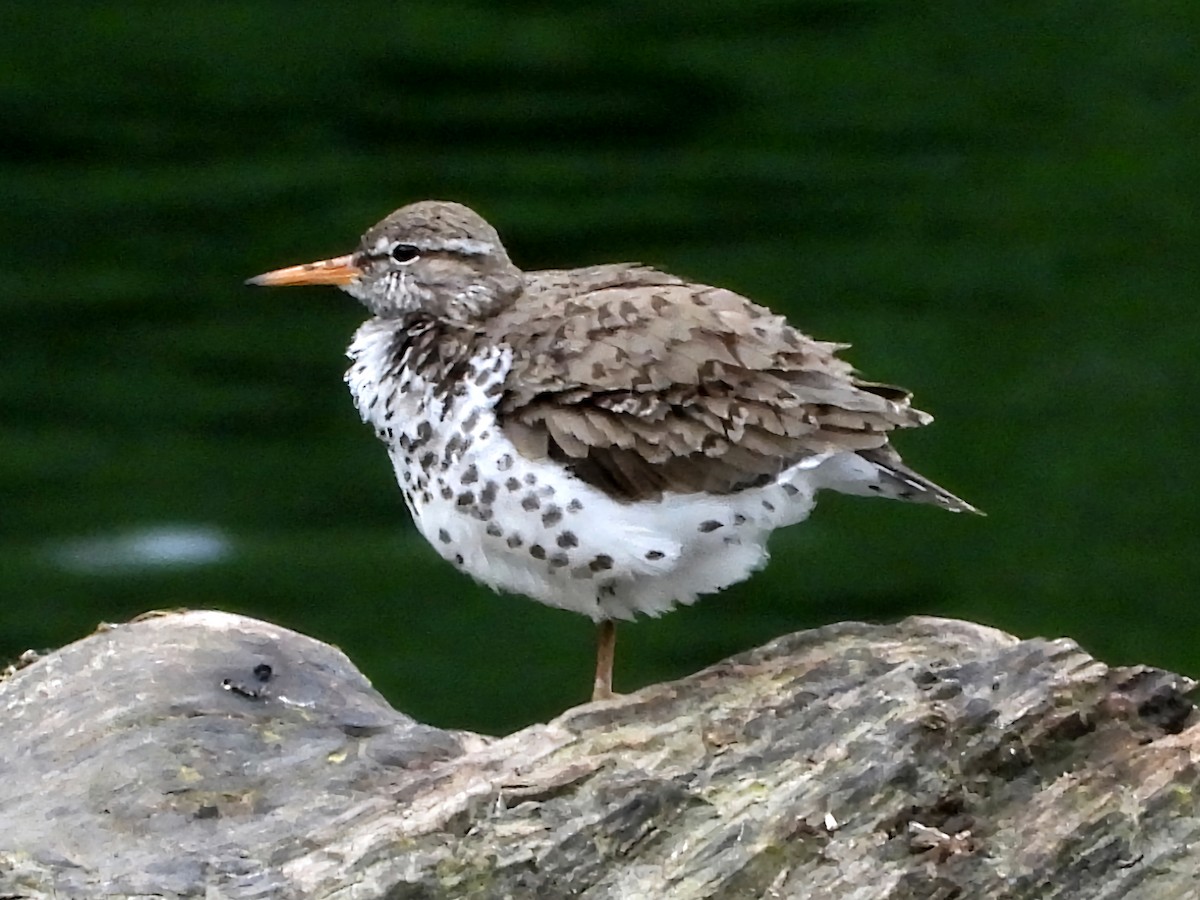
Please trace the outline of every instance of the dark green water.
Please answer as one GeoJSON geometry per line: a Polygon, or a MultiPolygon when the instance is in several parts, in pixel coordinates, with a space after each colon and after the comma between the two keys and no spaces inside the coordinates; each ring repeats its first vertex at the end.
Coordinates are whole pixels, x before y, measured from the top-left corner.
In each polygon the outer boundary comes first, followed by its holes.
{"type": "Polygon", "coordinates": [[[272,619],[341,645],[400,708],[440,725],[502,730],[548,716],[588,694],[592,626],[581,618],[482,590],[446,568],[412,533],[382,448],[358,421],[341,381],[342,351],[363,313],[335,290],[251,291],[240,281],[268,268],[348,251],[362,230],[396,205],[428,196],[466,201],[491,218],[527,269],[634,258],[749,293],[818,336],[855,343],[851,356],[867,376],[909,385],[939,422],[898,442],[910,463],[990,512],[983,520],[877,501],[827,497],[807,524],[776,535],[769,572],[694,608],[622,631],[618,688],[682,674],[780,633],[844,618],[890,619],[916,612],[969,617],[1024,634],[1070,635],[1103,657],[1200,672],[1195,468],[1200,208],[1200,5],[1180,2],[955,4],[729,2],[687,4],[416,3],[6,4],[0,12],[0,657],[58,644],[150,608],[215,606],[272,619]]]}

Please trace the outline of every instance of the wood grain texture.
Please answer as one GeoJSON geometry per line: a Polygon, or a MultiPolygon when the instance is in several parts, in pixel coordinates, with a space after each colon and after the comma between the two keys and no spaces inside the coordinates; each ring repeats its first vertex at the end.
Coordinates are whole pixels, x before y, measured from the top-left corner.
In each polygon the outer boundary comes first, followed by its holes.
{"type": "Polygon", "coordinates": [[[272,625],[218,613],[182,613],[153,618],[98,633],[14,672],[0,686],[0,892],[11,897],[566,898],[1088,898],[1191,897],[1200,871],[1196,803],[1200,746],[1186,678],[1144,667],[1109,668],[1066,640],[1025,640],[966,622],[919,618],[886,627],[847,622],[781,638],[679,681],[568,711],[555,720],[499,739],[432,729],[389,708],[337,650],[272,625]]]}

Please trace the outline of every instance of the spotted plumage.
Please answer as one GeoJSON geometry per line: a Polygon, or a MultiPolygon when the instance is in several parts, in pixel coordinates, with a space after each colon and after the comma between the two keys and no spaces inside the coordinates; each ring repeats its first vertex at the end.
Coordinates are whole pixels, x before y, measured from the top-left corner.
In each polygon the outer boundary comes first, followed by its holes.
{"type": "Polygon", "coordinates": [[[744,297],[633,263],[524,273],[511,262],[493,227],[460,204],[429,201],[401,208],[368,231],[353,254],[258,276],[258,284],[337,283],[373,313],[353,338],[346,380],[360,414],[386,445],[416,527],[442,557],[485,584],[587,615],[602,624],[595,696],[609,693],[613,620],[661,613],[742,580],[766,562],[765,541],[772,530],[807,518],[821,489],[932,504],[955,512],[975,509],[904,465],[889,441],[894,431],[931,422],[900,388],[862,380],[837,353],[846,346],[812,339],[744,297]]]}

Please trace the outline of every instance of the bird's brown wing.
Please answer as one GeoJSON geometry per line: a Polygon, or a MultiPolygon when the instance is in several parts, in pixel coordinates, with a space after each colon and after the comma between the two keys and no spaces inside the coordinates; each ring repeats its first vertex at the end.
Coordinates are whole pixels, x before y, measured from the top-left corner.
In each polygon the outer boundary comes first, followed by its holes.
{"type": "Polygon", "coordinates": [[[857,380],[851,365],[835,356],[845,345],[817,341],[795,330],[781,317],[729,290],[693,284],[646,267],[630,265],[530,273],[527,292],[488,324],[488,340],[507,342],[514,349],[514,363],[498,405],[501,427],[521,452],[531,458],[552,458],[570,465],[577,476],[623,500],[657,497],[664,491],[726,493],[765,482],[800,459],[832,449],[867,450],[886,447],[891,429],[924,425],[932,417],[909,406],[909,393],[899,388],[857,380]]]}

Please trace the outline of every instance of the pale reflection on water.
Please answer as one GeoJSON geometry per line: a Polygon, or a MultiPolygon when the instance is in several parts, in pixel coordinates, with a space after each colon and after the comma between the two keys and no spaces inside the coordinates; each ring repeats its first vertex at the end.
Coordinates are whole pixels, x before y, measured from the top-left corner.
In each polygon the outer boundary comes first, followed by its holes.
{"type": "Polygon", "coordinates": [[[218,529],[207,526],[180,524],[167,524],[136,529],[113,535],[83,538],[57,543],[49,548],[48,555],[53,562],[69,571],[102,574],[123,574],[138,568],[160,568],[204,565],[226,561],[233,556],[232,541],[218,529]]]}

